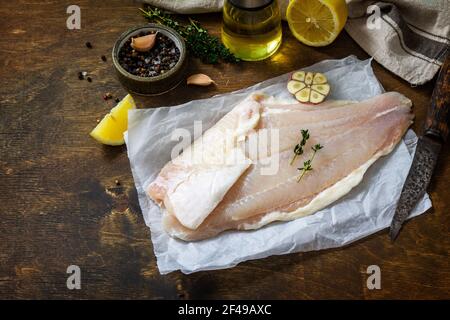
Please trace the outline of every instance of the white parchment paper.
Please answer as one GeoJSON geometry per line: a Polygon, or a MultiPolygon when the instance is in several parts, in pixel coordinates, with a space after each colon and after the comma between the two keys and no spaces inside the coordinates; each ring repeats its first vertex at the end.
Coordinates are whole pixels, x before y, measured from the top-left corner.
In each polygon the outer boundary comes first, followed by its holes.
{"type": "MultiPolygon", "coordinates": [[[[285,74],[239,91],[202,100],[195,100],[179,106],[132,110],[129,113],[129,127],[126,137],[128,154],[142,212],[146,223],[151,228],[151,236],[159,270],[164,274],[180,269],[184,274],[204,270],[230,268],[243,261],[302,251],[318,250],[343,246],[376,232],[389,226],[404,182],[410,167],[417,138],[411,129],[391,154],[378,160],[366,173],[362,182],[343,198],[315,214],[289,222],[274,223],[255,231],[228,231],[214,238],[196,242],[186,242],[169,237],[162,229],[160,208],[149,199],[145,192],[146,187],[157,175],[162,167],[169,161],[172,148],[178,141],[171,141],[171,134],[175,128],[184,128],[193,131],[194,121],[202,121],[204,131],[210,127],[251,92],[261,91],[284,101],[293,99],[286,89],[286,83],[289,75],[285,74]]],[[[366,99],[381,93],[383,89],[374,74],[370,64],[371,60],[361,61],[353,56],[338,60],[326,60],[304,69],[326,73],[332,89],[329,99],[358,100],[366,99]]],[[[411,217],[419,215],[431,207],[431,200],[426,194],[412,212],[411,217]]]]}

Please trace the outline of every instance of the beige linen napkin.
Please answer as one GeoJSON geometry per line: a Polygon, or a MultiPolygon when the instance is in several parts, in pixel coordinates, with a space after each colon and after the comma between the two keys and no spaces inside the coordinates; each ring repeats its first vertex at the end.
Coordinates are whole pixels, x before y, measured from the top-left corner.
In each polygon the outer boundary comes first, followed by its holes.
{"type": "MultiPolygon", "coordinates": [[[[385,2],[362,0],[346,0],[349,8],[349,18],[346,24],[345,28],[349,35],[370,55],[378,62],[392,72],[414,85],[420,85],[432,79],[439,69],[448,51],[450,40],[450,0],[393,0],[389,2],[385,2]]],[[[224,0],[143,0],[150,4],[177,13],[192,13],[217,12],[221,10],[224,0]]],[[[284,17],[289,0],[279,0],[284,17]]]]}
{"type": "Polygon", "coordinates": [[[222,10],[224,0],[143,0],[143,2],[147,3],[153,6],[163,9],[176,13],[185,14],[201,13],[212,12],[218,12],[222,10]]]}
{"type": "Polygon", "coordinates": [[[413,0],[397,0],[389,2],[383,2],[360,0],[348,0],[349,10],[349,18],[345,27],[350,36],[368,53],[378,62],[391,71],[414,85],[420,85],[432,79],[439,69],[448,51],[450,40],[450,23],[449,0],[431,0],[427,1],[413,0]]]}

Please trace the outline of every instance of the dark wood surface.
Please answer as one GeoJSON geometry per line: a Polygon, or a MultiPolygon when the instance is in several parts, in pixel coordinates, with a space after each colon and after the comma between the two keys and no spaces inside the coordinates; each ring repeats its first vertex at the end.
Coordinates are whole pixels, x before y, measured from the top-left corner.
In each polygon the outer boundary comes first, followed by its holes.
{"type": "MultiPolygon", "coordinates": [[[[77,1],[82,11],[82,30],[66,30],[66,1],[11,1],[1,0],[0,17],[0,298],[136,298],[140,299],[233,298],[273,298],[277,299],[358,298],[450,298],[449,248],[449,185],[450,181],[449,148],[445,145],[429,191],[435,208],[408,223],[395,244],[391,243],[385,230],[341,249],[278,256],[243,263],[232,269],[184,275],[178,271],[162,277],[158,272],[149,232],[141,215],[125,149],[102,146],[89,137],[88,133],[112,106],[101,99],[103,93],[110,92],[121,97],[126,93],[115,78],[110,60],[101,62],[100,55],[109,56],[114,40],[127,28],[145,22],[138,12],[139,3],[131,1],[77,1]],[[82,272],[82,289],[70,291],[66,287],[66,267],[72,264],[80,265],[82,272]],[[380,265],[382,273],[382,290],[368,290],[366,286],[366,267],[373,264],[380,265]],[[93,83],[78,80],[77,73],[83,70],[92,73],[93,83]],[[87,40],[94,45],[90,51],[84,45],[87,40]],[[117,178],[121,186],[114,185],[117,178]]],[[[136,99],[141,108],[177,104],[243,88],[269,78],[330,58],[340,58],[353,54],[360,58],[368,57],[344,31],[331,46],[317,49],[306,47],[295,40],[284,24],[284,40],[279,52],[264,62],[209,66],[192,59],[189,72],[203,72],[215,79],[218,86],[188,88],[184,85],[169,93],[158,97],[136,99]]],[[[430,100],[433,83],[418,87],[412,87],[374,62],[374,69],[385,89],[399,91],[412,99],[416,118],[413,128],[417,131],[422,127],[430,100]]],[[[220,34],[220,14],[196,15],[200,22],[215,34],[220,34]]]]}
{"type": "Polygon", "coordinates": [[[424,128],[424,134],[446,141],[450,130],[450,55],[447,56],[442,66],[436,81],[435,88],[432,94],[432,102],[426,116],[424,128]]]}

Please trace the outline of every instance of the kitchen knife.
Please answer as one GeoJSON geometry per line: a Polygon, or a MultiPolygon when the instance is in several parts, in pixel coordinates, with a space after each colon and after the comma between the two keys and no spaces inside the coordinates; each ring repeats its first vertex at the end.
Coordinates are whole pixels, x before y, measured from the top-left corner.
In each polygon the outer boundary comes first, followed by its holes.
{"type": "Polygon", "coordinates": [[[390,228],[389,234],[392,241],[396,239],[403,224],[412,210],[425,193],[431,179],[441,148],[442,143],[446,141],[449,132],[450,112],[450,71],[449,67],[450,59],[449,53],[446,58],[439,74],[436,85],[433,91],[431,102],[424,127],[423,135],[419,138],[411,167],[402,190],[401,194],[390,228]]]}

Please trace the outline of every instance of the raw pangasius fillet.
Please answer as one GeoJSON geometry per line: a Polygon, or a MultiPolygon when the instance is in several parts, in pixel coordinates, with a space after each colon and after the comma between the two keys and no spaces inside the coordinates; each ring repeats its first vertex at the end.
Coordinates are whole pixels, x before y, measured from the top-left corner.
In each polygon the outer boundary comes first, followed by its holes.
{"type": "Polygon", "coordinates": [[[391,152],[412,122],[411,101],[400,93],[388,92],[361,102],[341,101],[328,101],[316,106],[297,104],[279,104],[269,97],[259,94],[253,94],[240,103],[207,131],[180,155],[165,165],[158,176],[148,187],[148,195],[163,208],[163,225],[168,235],[188,241],[205,239],[231,229],[243,230],[256,229],[275,221],[286,221],[312,214],[332,203],[346,194],[361,181],[365,172],[377,159],[391,152]],[[312,163],[313,170],[309,171],[298,181],[300,166],[313,155],[312,146],[317,144],[324,146],[316,154],[312,163]],[[302,152],[291,165],[295,145],[301,141],[301,129],[309,131],[310,136],[302,152]],[[266,152],[252,152],[252,141],[265,142],[266,152]]]}

